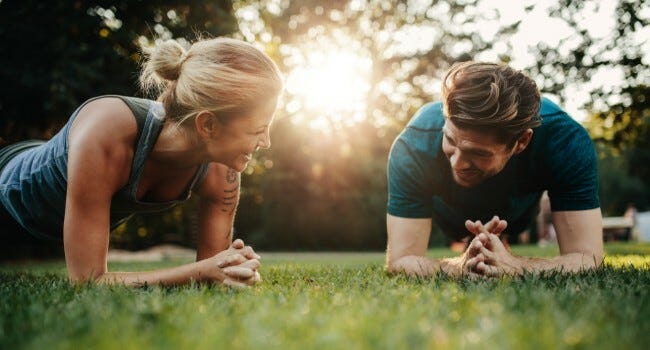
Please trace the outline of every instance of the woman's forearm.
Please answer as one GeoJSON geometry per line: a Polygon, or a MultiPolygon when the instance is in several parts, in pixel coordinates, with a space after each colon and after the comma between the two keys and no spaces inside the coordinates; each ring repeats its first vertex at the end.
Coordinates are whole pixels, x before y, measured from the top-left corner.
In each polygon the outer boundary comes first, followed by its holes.
{"type": "Polygon", "coordinates": [[[207,273],[205,266],[201,266],[206,263],[202,261],[165,269],[137,272],[107,272],[97,277],[94,282],[105,284],[121,284],[132,287],[139,287],[147,285],[162,285],[166,286],[187,284],[193,282],[201,282],[210,281],[218,283],[222,283],[227,277],[219,267],[215,266],[207,273]]]}

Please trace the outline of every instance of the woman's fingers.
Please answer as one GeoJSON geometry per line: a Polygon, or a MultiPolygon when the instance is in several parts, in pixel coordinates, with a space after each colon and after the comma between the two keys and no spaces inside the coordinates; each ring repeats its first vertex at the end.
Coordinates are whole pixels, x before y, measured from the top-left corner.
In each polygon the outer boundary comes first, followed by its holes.
{"type": "Polygon", "coordinates": [[[239,265],[239,266],[249,268],[253,270],[257,270],[261,265],[261,263],[256,259],[249,259],[239,265]]]}
{"type": "Polygon", "coordinates": [[[257,254],[254,251],[251,246],[245,246],[241,251],[240,253],[249,259],[260,259],[261,257],[257,254]]]}
{"type": "Polygon", "coordinates": [[[252,247],[243,245],[243,241],[242,243],[241,240],[236,240],[231,246],[231,250],[244,256],[248,258],[249,259],[262,259],[259,255],[255,253],[252,247]],[[241,244],[234,245],[237,241],[241,242],[241,244]]]}
{"type": "Polygon", "coordinates": [[[238,265],[243,263],[247,261],[248,260],[244,255],[237,253],[233,253],[235,254],[231,254],[224,257],[218,262],[217,266],[221,268],[229,266],[238,265]]]}
{"type": "Polygon", "coordinates": [[[239,281],[228,278],[227,279],[223,281],[223,284],[227,286],[234,287],[242,288],[244,287],[248,287],[248,285],[239,281]]]}
{"type": "Polygon", "coordinates": [[[236,274],[230,275],[224,280],[224,284],[228,285],[243,286],[251,286],[261,281],[260,275],[258,271],[253,271],[250,275],[247,273],[239,273],[242,271],[238,271],[236,274]],[[241,277],[243,276],[251,276],[249,277],[241,277]]]}
{"type": "Polygon", "coordinates": [[[244,243],[241,239],[235,239],[237,240],[233,241],[230,247],[236,249],[240,249],[244,248],[245,244],[244,243]]]}
{"type": "Polygon", "coordinates": [[[255,272],[253,269],[239,265],[235,266],[230,266],[223,268],[223,272],[230,277],[235,279],[244,280],[248,279],[255,276],[255,272]]]}

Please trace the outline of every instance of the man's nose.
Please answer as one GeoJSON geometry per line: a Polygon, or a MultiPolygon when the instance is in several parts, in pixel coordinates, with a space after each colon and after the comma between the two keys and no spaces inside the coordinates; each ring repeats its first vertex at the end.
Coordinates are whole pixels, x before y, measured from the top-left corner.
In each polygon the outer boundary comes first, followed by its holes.
{"type": "Polygon", "coordinates": [[[450,162],[452,169],[457,170],[463,170],[467,169],[471,167],[471,164],[465,156],[460,151],[456,150],[451,156],[450,158],[450,162]]]}

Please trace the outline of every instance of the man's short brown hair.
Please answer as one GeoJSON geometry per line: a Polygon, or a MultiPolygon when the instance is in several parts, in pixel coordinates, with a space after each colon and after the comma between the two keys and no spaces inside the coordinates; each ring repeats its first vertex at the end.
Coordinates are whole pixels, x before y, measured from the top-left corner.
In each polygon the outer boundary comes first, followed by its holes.
{"type": "Polygon", "coordinates": [[[523,73],[505,65],[470,61],[453,65],[444,78],[442,84],[442,90],[445,116],[454,123],[456,127],[490,132],[497,136],[500,142],[513,145],[516,140],[526,129],[541,125],[541,121],[538,115],[540,104],[540,94],[534,81],[523,73]]]}

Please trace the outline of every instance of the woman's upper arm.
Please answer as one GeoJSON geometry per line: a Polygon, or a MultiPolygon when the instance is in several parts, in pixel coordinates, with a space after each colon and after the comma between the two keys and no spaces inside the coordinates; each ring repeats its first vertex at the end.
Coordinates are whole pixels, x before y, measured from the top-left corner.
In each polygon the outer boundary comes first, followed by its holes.
{"type": "Polygon", "coordinates": [[[132,113],[129,118],[130,109],[125,110],[115,101],[103,101],[94,105],[92,102],[81,110],[69,134],[68,165],[68,177],[63,237],[66,262],[69,277],[73,280],[95,279],[106,272],[106,258],[110,229],[110,208],[112,195],[127,183],[133,151],[132,147],[137,128],[132,113]]]}
{"type": "Polygon", "coordinates": [[[210,163],[206,176],[198,190],[202,202],[206,203],[210,203],[214,205],[222,212],[234,212],[239,200],[240,174],[227,166],[219,163],[210,163]]]}

